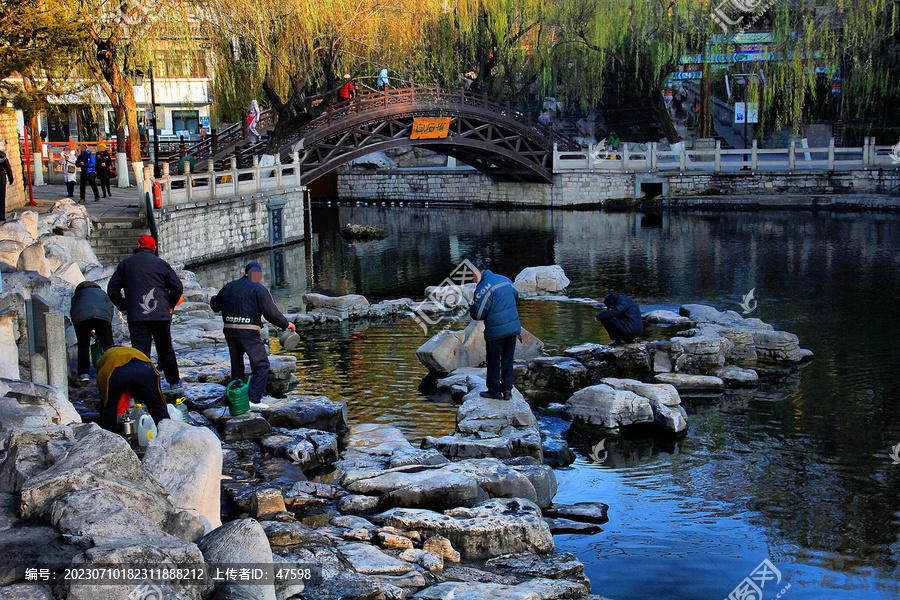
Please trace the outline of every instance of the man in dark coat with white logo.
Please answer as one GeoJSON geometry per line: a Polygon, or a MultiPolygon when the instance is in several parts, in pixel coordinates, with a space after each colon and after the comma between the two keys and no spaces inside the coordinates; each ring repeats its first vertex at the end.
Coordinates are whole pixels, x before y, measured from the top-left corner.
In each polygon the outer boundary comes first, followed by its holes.
{"type": "Polygon", "coordinates": [[[612,340],[614,345],[619,345],[632,342],[642,334],[643,328],[642,314],[637,303],[625,294],[614,294],[610,293],[603,302],[607,310],[598,314],[595,319],[603,324],[612,340]]]}
{"type": "Polygon", "coordinates": [[[511,280],[486,269],[483,263],[477,261],[473,264],[474,270],[473,275],[477,285],[470,311],[473,320],[484,320],[484,334],[486,345],[487,379],[488,391],[480,393],[482,397],[511,400],[514,381],[514,357],[517,338],[522,331],[517,310],[518,292],[511,280]]]}
{"type": "Polygon", "coordinates": [[[251,262],[245,267],[244,276],[225,285],[210,301],[211,308],[216,312],[222,312],[226,341],[230,352],[232,380],[245,380],[244,353],[250,358],[251,378],[248,393],[250,402],[259,404],[265,391],[270,367],[268,356],[268,347],[261,337],[262,317],[280,328],[294,330],[295,326],[286,319],[276,306],[268,289],[260,283],[262,275],[261,266],[255,262],[251,262]]]}
{"type": "Polygon", "coordinates": [[[114,305],[126,315],[132,346],[150,357],[151,343],[155,343],[160,366],[169,385],[176,389],[180,384],[180,377],[171,335],[171,314],[183,295],[183,284],[169,264],[155,254],[156,244],[154,238],[144,234],[139,240],[137,248],[132,256],[122,261],[109,281],[107,292],[114,305]]]}

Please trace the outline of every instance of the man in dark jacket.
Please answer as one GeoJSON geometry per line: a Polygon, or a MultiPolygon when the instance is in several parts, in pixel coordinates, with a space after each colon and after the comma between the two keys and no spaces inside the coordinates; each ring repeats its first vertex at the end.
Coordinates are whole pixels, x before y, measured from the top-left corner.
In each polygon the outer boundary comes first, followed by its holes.
{"type": "Polygon", "coordinates": [[[76,166],[80,167],[81,171],[80,196],[81,203],[85,202],[86,185],[89,183],[93,192],[95,202],[99,201],[99,195],[96,183],[96,157],[90,152],[85,144],[80,144],[80,153],[76,161],[76,166]]]}
{"type": "Polygon", "coordinates": [[[514,381],[514,357],[517,338],[522,331],[517,310],[518,292],[511,280],[487,270],[482,262],[475,262],[473,275],[477,285],[470,311],[472,319],[484,321],[484,336],[486,344],[487,379],[488,390],[481,393],[481,397],[511,400],[514,381]]]}
{"type": "Polygon", "coordinates": [[[612,340],[614,345],[618,345],[632,342],[642,334],[643,324],[640,308],[636,302],[624,294],[609,294],[602,302],[608,309],[598,314],[595,319],[603,324],[612,340]]]}
{"type": "Polygon", "coordinates": [[[180,384],[180,377],[171,337],[171,313],[183,294],[183,284],[169,264],[155,255],[156,245],[154,238],[144,234],[139,240],[137,248],[132,256],[122,261],[109,281],[108,294],[115,306],[126,315],[132,346],[150,357],[151,342],[155,343],[159,361],[167,382],[174,388],[180,384]]]}
{"type": "Polygon", "coordinates": [[[89,281],[84,281],[77,286],[71,301],[70,315],[75,331],[77,339],[79,381],[89,381],[91,334],[95,333],[104,352],[114,346],[111,323],[113,316],[113,304],[108,296],[97,283],[89,281]]]}
{"type": "Polygon", "coordinates": [[[10,162],[5,151],[5,141],[3,144],[3,150],[0,150],[0,223],[6,220],[6,197],[7,179],[11,186],[14,181],[13,170],[10,165],[10,162]]]}
{"type": "Polygon", "coordinates": [[[213,311],[223,313],[224,331],[230,355],[232,380],[243,380],[245,376],[244,353],[250,358],[251,378],[249,390],[249,402],[259,403],[265,391],[269,372],[268,345],[261,339],[262,317],[282,329],[295,330],[294,324],[288,322],[276,306],[268,289],[260,283],[262,272],[260,265],[255,262],[251,262],[245,267],[244,276],[225,285],[209,302],[213,311]]]}

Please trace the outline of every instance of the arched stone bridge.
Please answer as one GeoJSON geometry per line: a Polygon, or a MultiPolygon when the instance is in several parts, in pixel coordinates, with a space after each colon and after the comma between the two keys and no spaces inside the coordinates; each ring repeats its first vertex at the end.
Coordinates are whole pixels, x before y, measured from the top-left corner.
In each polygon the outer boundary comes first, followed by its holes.
{"type": "MultiPolygon", "coordinates": [[[[554,142],[560,151],[576,151],[580,148],[570,139],[537,122],[533,118],[482,94],[443,88],[410,87],[382,92],[369,92],[350,100],[332,105],[327,111],[291,135],[280,151],[282,163],[292,162],[293,152],[299,153],[302,184],[308,184],[343,164],[372,153],[405,146],[421,147],[456,158],[476,168],[497,181],[511,181],[552,183],[554,142]]],[[[262,154],[265,142],[242,148],[237,154],[239,168],[251,166],[254,155],[262,154]]],[[[211,153],[207,142],[187,151],[203,159],[211,153]]],[[[274,116],[268,110],[263,117],[270,119],[274,116]]]]}

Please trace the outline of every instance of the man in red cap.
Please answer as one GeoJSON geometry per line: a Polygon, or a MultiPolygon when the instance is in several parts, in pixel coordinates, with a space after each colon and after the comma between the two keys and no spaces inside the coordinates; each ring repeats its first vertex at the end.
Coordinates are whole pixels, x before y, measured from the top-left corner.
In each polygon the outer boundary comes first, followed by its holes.
{"type": "Polygon", "coordinates": [[[286,319],[276,306],[268,289],[260,283],[262,275],[261,265],[251,261],[244,270],[244,276],[225,285],[209,302],[214,312],[222,312],[225,336],[231,359],[232,380],[243,380],[245,375],[244,354],[249,358],[251,370],[249,400],[254,403],[259,403],[265,391],[270,367],[267,344],[263,341],[260,334],[263,317],[280,328],[294,330],[295,326],[286,319]]]}
{"type": "Polygon", "coordinates": [[[139,239],[137,248],[132,256],[122,261],[109,281],[107,292],[114,305],[126,315],[132,346],[149,357],[152,343],[156,345],[159,364],[169,385],[175,390],[180,384],[180,377],[171,337],[171,313],[183,294],[182,282],[168,263],[156,255],[156,240],[148,235],[143,235],[139,239]]]}

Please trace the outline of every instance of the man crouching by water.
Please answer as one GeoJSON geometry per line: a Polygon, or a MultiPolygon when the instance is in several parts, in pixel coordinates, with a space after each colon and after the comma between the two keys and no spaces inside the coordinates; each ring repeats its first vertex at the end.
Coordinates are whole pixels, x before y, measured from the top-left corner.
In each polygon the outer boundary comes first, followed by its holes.
{"type": "Polygon", "coordinates": [[[517,337],[521,332],[521,326],[517,310],[518,291],[510,279],[487,270],[483,263],[475,260],[473,276],[477,285],[470,311],[473,320],[484,320],[484,336],[486,344],[487,379],[488,390],[479,394],[486,398],[511,400],[514,381],[514,357],[517,337]]]}
{"type": "Polygon", "coordinates": [[[245,380],[244,353],[250,358],[251,378],[249,390],[249,402],[259,404],[265,391],[269,372],[268,346],[260,336],[263,316],[270,322],[282,329],[295,330],[294,324],[288,322],[276,306],[268,289],[260,283],[262,275],[261,266],[255,262],[251,262],[245,267],[244,276],[225,285],[210,301],[211,310],[223,313],[224,331],[230,355],[232,380],[245,380]]]}
{"type": "Polygon", "coordinates": [[[637,303],[625,294],[615,294],[611,293],[605,297],[603,303],[607,309],[596,316],[595,320],[602,323],[613,342],[613,346],[631,343],[643,333],[643,322],[640,308],[637,303]]]}

